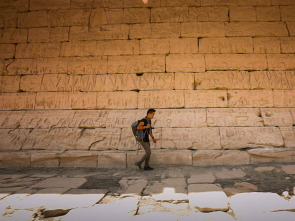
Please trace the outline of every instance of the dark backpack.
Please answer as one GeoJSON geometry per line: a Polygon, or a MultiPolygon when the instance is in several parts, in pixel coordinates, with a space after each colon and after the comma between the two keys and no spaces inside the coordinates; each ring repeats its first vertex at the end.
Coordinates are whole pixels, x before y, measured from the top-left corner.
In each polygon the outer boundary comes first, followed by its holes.
{"type": "MultiPolygon", "coordinates": [[[[138,130],[137,128],[141,120],[137,120],[139,121],[136,121],[131,125],[132,131],[135,137],[136,141],[143,141],[144,137],[145,134],[144,134],[143,130],[138,130]]],[[[147,119],[146,117],[145,119],[147,119]]]]}

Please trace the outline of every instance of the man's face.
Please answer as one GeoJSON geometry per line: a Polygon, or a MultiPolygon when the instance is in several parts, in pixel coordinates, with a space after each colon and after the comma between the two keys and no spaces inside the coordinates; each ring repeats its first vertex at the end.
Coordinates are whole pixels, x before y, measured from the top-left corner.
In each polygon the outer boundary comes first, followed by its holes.
{"type": "Polygon", "coordinates": [[[151,113],[149,113],[148,116],[149,119],[153,119],[153,118],[155,114],[155,112],[151,113]]]}

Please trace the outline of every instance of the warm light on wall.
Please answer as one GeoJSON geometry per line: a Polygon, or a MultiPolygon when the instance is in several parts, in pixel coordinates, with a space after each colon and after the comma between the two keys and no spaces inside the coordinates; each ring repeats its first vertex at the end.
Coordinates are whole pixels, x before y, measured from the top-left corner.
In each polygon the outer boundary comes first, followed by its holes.
{"type": "Polygon", "coordinates": [[[147,4],[148,2],[148,0],[142,0],[143,2],[143,3],[147,4]]]}

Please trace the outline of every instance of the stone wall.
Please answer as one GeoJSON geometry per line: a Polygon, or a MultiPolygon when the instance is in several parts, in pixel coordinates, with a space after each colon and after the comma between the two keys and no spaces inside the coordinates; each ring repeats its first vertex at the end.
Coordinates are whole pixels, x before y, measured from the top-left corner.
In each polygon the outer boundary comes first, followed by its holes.
{"type": "Polygon", "coordinates": [[[147,108],[157,108],[154,122],[154,133],[159,142],[153,146],[152,165],[196,165],[245,164],[271,162],[295,162],[295,0],[149,0],[147,4],[139,0],[8,0],[0,3],[0,167],[59,167],[121,167],[132,166],[134,161],[142,155],[142,151],[137,152],[137,147],[131,132],[130,123],[145,116],[147,108]]]}

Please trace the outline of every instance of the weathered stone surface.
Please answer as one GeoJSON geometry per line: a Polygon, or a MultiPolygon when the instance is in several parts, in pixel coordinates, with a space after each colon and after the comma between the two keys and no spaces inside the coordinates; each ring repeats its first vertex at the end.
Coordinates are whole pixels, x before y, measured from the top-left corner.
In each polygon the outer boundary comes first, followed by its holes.
{"type": "Polygon", "coordinates": [[[228,107],[273,107],[274,105],[275,99],[272,94],[276,92],[275,91],[269,90],[228,90],[227,94],[228,100],[228,107]]]}
{"type": "Polygon", "coordinates": [[[35,107],[35,102],[36,94],[34,93],[2,93],[0,97],[0,109],[3,110],[27,110],[34,109],[35,107]]]}
{"type": "Polygon", "coordinates": [[[49,28],[30,28],[28,34],[28,42],[59,42],[68,41],[69,39],[69,27],[53,27],[49,28]]]}
{"type": "Polygon", "coordinates": [[[33,220],[36,215],[36,211],[22,210],[18,210],[16,211],[15,211],[11,214],[5,214],[3,217],[2,215],[3,219],[12,220],[33,220]]]}
{"type": "Polygon", "coordinates": [[[241,37],[237,38],[233,37],[234,38],[204,38],[200,39],[199,44],[199,51],[202,53],[253,53],[253,50],[252,39],[248,37],[241,37]]]}
{"type": "Polygon", "coordinates": [[[243,221],[254,220],[277,220],[292,221],[294,218],[294,212],[288,212],[282,211],[284,212],[272,212],[254,213],[249,213],[243,217],[242,216],[239,220],[243,221]]]}
{"type": "MultiPolygon", "coordinates": [[[[204,109],[161,109],[157,110],[152,123],[154,127],[158,129],[159,127],[164,128],[190,128],[201,127],[205,127],[207,126],[206,121],[206,110],[204,109]]],[[[155,132],[157,131],[156,129],[155,132]]]]}
{"type": "Polygon", "coordinates": [[[281,38],[281,45],[282,53],[294,53],[295,51],[295,38],[293,37],[288,37],[284,38],[281,38]]]}
{"type": "Polygon", "coordinates": [[[121,199],[117,201],[113,204],[98,204],[88,208],[80,209],[74,209],[72,210],[63,217],[63,220],[68,221],[75,219],[79,220],[83,219],[92,220],[98,219],[96,218],[99,217],[104,220],[111,220],[116,219],[127,220],[134,216],[136,212],[137,208],[138,200],[136,197],[126,197],[128,198],[121,199]]]}
{"type": "Polygon", "coordinates": [[[219,136],[219,129],[217,128],[172,128],[174,129],[167,128],[163,128],[162,131],[162,146],[163,148],[172,149],[221,149],[220,141],[219,136]]]}
{"type": "Polygon", "coordinates": [[[158,38],[162,39],[163,38],[176,38],[180,37],[180,23],[149,23],[147,24],[137,24],[131,25],[129,34],[129,38],[132,39],[143,39],[158,38]]]}
{"type": "Polygon", "coordinates": [[[185,108],[189,108],[208,107],[226,107],[227,105],[227,94],[225,90],[188,90],[184,92],[185,94],[185,108]]]}
{"type": "Polygon", "coordinates": [[[29,129],[1,129],[0,132],[0,140],[1,138],[0,149],[3,150],[21,150],[22,147],[26,139],[30,133],[32,131],[29,129]]]}
{"type": "Polygon", "coordinates": [[[295,166],[293,165],[284,165],[286,166],[282,166],[282,169],[285,173],[290,174],[295,174],[295,166]]]}
{"type": "Polygon", "coordinates": [[[139,106],[137,101],[138,97],[138,93],[136,92],[98,92],[97,95],[97,108],[100,109],[135,109],[139,106]]]}
{"type": "Polygon", "coordinates": [[[295,72],[293,71],[259,71],[257,72],[251,72],[250,75],[250,81],[251,89],[294,89],[295,87],[295,72]]]}
{"type": "Polygon", "coordinates": [[[225,35],[228,36],[247,36],[251,37],[262,36],[272,36],[270,37],[277,36],[288,36],[288,32],[286,27],[284,23],[280,22],[231,22],[225,24],[225,35]]]}
{"type": "Polygon", "coordinates": [[[206,54],[205,56],[206,70],[265,70],[267,67],[267,63],[266,56],[262,54],[206,54]]]}
{"type": "Polygon", "coordinates": [[[5,10],[1,9],[1,13],[0,18],[1,19],[0,26],[2,28],[15,28],[17,23],[17,13],[10,10],[5,10]]]}
{"type": "Polygon", "coordinates": [[[139,88],[141,91],[144,90],[173,90],[175,87],[175,78],[174,73],[154,73],[156,74],[150,73],[144,73],[140,78],[140,83],[139,88]]]}
{"type": "Polygon", "coordinates": [[[42,181],[30,187],[37,188],[46,188],[63,187],[78,188],[87,182],[88,181],[84,178],[73,178],[61,177],[58,177],[54,178],[49,178],[42,181]]]}
{"type": "Polygon", "coordinates": [[[282,147],[284,144],[283,139],[281,133],[279,129],[274,127],[257,127],[259,128],[251,127],[252,128],[246,127],[241,127],[237,128],[220,128],[221,146],[225,149],[241,149],[246,148],[269,147],[282,147]]]}
{"type": "MultiPolygon", "coordinates": [[[[126,168],[126,162],[127,158],[126,153],[122,152],[101,152],[98,154],[98,158],[97,167],[100,168],[126,168]]],[[[133,162],[132,165],[134,165],[133,162]]]]}
{"type": "Polygon", "coordinates": [[[248,153],[236,150],[199,150],[193,153],[193,164],[194,166],[205,165],[225,165],[229,164],[234,165],[249,164],[250,162],[250,157],[248,153]]]}
{"type": "Polygon", "coordinates": [[[59,166],[62,167],[97,167],[97,160],[98,152],[88,151],[66,151],[68,152],[61,153],[59,156],[59,162],[60,162],[59,166]]]}
{"type": "Polygon", "coordinates": [[[231,197],[230,201],[230,205],[237,218],[240,218],[249,215],[249,211],[254,214],[261,213],[269,212],[282,209],[288,207],[288,201],[282,198],[278,195],[274,193],[257,193],[253,192],[255,193],[243,193],[237,194],[231,197]]]}
{"type": "Polygon", "coordinates": [[[13,58],[15,55],[15,45],[13,44],[1,44],[0,47],[0,59],[6,59],[13,58]]]}
{"type": "Polygon", "coordinates": [[[215,179],[215,176],[211,173],[203,173],[199,174],[194,174],[187,180],[188,184],[192,184],[209,183],[214,183],[215,179]]]}
{"type": "Polygon", "coordinates": [[[268,70],[294,70],[295,64],[293,63],[295,56],[294,54],[267,54],[267,58],[268,70]]]}
{"type": "Polygon", "coordinates": [[[265,167],[267,166],[263,167],[259,167],[255,168],[255,171],[262,172],[267,172],[275,170],[275,167],[269,166],[271,167],[265,167]]]}
{"type": "Polygon", "coordinates": [[[188,191],[189,203],[191,207],[195,207],[202,212],[221,211],[227,211],[228,209],[228,199],[227,197],[221,188],[213,184],[192,184],[188,185],[188,191]]]}
{"type": "Polygon", "coordinates": [[[187,54],[182,55],[176,54],[178,55],[173,54],[166,56],[166,71],[169,72],[201,72],[205,71],[205,66],[204,55],[197,54],[195,55],[185,55],[187,54]]]}
{"type": "Polygon", "coordinates": [[[281,127],[280,130],[282,134],[284,142],[285,147],[293,149],[295,148],[295,130],[294,125],[293,123],[293,127],[281,127]]]}
{"type": "Polygon", "coordinates": [[[261,108],[261,113],[263,120],[264,127],[265,126],[280,126],[284,127],[291,126],[294,124],[294,121],[291,114],[291,109],[285,108],[279,109],[281,108],[261,108]]]}
{"type": "Polygon", "coordinates": [[[139,41],[140,47],[139,52],[140,50],[140,54],[165,54],[169,53],[169,41],[168,41],[165,39],[143,39],[139,41]]]}
{"type": "Polygon", "coordinates": [[[16,52],[15,57],[18,58],[34,58],[53,57],[58,57],[60,54],[61,43],[31,43],[29,44],[18,44],[16,48],[16,52]]]}
{"type": "Polygon", "coordinates": [[[244,71],[207,71],[209,72],[200,73],[196,73],[195,76],[195,85],[196,89],[205,90],[209,89],[213,90],[214,89],[248,89],[250,88],[249,79],[249,73],[244,71]]]}
{"type": "Polygon", "coordinates": [[[8,29],[3,29],[2,39],[2,43],[26,43],[27,41],[28,30],[27,29],[11,28],[6,28],[8,29]]]}
{"type": "Polygon", "coordinates": [[[184,37],[224,37],[225,35],[224,23],[220,22],[183,22],[185,23],[181,23],[181,36],[184,37]]]}
{"type": "Polygon", "coordinates": [[[124,9],[123,18],[123,23],[128,24],[146,23],[149,23],[151,19],[151,14],[149,9],[147,8],[126,8],[124,9]]]}
{"type": "Polygon", "coordinates": [[[0,76],[0,91],[3,92],[18,92],[20,88],[20,77],[18,76],[0,76]]]}
{"type": "Polygon", "coordinates": [[[195,74],[193,73],[184,73],[178,72],[180,73],[175,73],[175,89],[178,90],[193,90],[195,87],[195,82],[194,78],[195,74]]]}
{"type": "Polygon", "coordinates": [[[156,108],[180,108],[184,107],[184,92],[182,91],[141,91],[139,92],[138,101],[138,108],[149,108],[151,107],[156,108]]]}
{"type": "Polygon", "coordinates": [[[286,22],[287,26],[291,36],[295,36],[295,22],[286,22]]]}
{"type": "Polygon", "coordinates": [[[258,191],[258,187],[250,183],[244,182],[240,182],[242,183],[235,183],[234,186],[236,187],[230,188],[225,188],[224,190],[227,195],[228,196],[237,195],[235,194],[242,193],[246,193],[258,191]]]}
{"type": "Polygon", "coordinates": [[[295,90],[274,90],[273,93],[274,107],[295,107],[295,90]]]}
{"type": "Polygon", "coordinates": [[[257,7],[256,9],[257,17],[257,21],[279,21],[281,20],[281,16],[280,7],[276,6],[273,6],[269,7],[257,7]]]}
{"type": "Polygon", "coordinates": [[[264,126],[263,121],[263,120],[260,116],[260,110],[256,108],[251,109],[247,108],[208,108],[207,111],[207,122],[208,126],[217,127],[215,126],[222,127],[232,127],[241,126],[245,127],[249,126],[254,127],[260,126],[264,126]]]}
{"type": "Polygon", "coordinates": [[[250,21],[255,22],[256,20],[256,8],[252,6],[231,6],[229,7],[230,15],[230,21],[233,22],[243,22],[250,21]]]}
{"type": "Polygon", "coordinates": [[[149,212],[141,215],[137,215],[133,217],[135,218],[132,220],[136,221],[153,220],[155,220],[159,218],[160,216],[161,218],[161,219],[165,220],[174,221],[178,220],[177,216],[167,212],[149,212]]]}
{"type": "Polygon", "coordinates": [[[30,167],[30,154],[27,152],[1,152],[0,155],[0,166],[1,168],[16,167],[30,167]]]}
{"type": "MultiPolygon", "coordinates": [[[[152,152],[152,156],[150,162],[150,166],[157,165],[166,165],[164,166],[171,165],[192,165],[192,155],[191,151],[181,150],[166,151],[160,150],[155,150],[153,151],[152,152]]],[[[127,163],[128,167],[132,167],[134,166],[134,162],[138,161],[144,155],[143,151],[141,151],[137,154],[134,150],[134,152],[127,152],[127,163]]]]}
{"type": "Polygon", "coordinates": [[[153,72],[165,72],[165,57],[161,55],[154,56],[148,55],[129,56],[125,55],[127,56],[110,56],[108,59],[108,73],[134,73],[153,72]]]}
{"type": "Polygon", "coordinates": [[[175,54],[173,53],[188,54],[193,54],[198,53],[199,49],[198,48],[198,42],[196,38],[172,38],[169,40],[170,46],[170,53],[175,54]]]}
{"type": "Polygon", "coordinates": [[[256,149],[248,150],[249,153],[251,158],[251,163],[255,163],[274,162],[293,162],[295,157],[295,152],[294,150],[290,150],[283,148],[258,148],[260,149],[256,149]]]}
{"type": "Polygon", "coordinates": [[[230,215],[224,212],[219,211],[219,212],[202,213],[202,212],[193,213],[192,215],[180,217],[179,218],[178,220],[181,221],[200,220],[211,220],[216,221],[220,220],[225,221],[234,221],[235,219],[230,215]]]}
{"type": "Polygon", "coordinates": [[[281,51],[281,47],[280,38],[276,37],[255,37],[253,40],[254,49],[254,53],[280,53],[281,51]]]}
{"type": "Polygon", "coordinates": [[[229,21],[228,14],[228,7],[224,6],[219,6],[221,7],[189,7],[189,20],[190,22],[194,21],[205,22],[214,22],[229,21]]]}
{"type": "Polygon", "coordinates": [[[31,167],[58,167],[59,165],[59,157],[62,152],[34,152],[32,153],[31,154],[31,167]]]}
{"type": "Polygon", "coordinates": [[[189,15],[188,17],[189,12],[187,7],[162,7],[158,8],[152,8],[151,11],[151,22],[187,22],[189,19],[189,15]]]}
{"type": "Polygon", "coordinates": [[[53,129],[34,129],[27,138],[23,146],[23,149],[55,150],[100,150],[117,149],[118,144],[120,135],[120,129],[103,129],[99,128],[95,129],[64,128],[55,128],[53,129]],[[38,137],[38,139],[35,138],[38,137]]]}
{"type": "Polygon", "coordinates": [[[132,196],[141,196],[141,195],[143,191],[146,187],[148,183],[149,182],[145,179],[138,177],[131,178],[127,177],[123,177],[119,182],[122,188],[122,192],[121,197],[132,196]]]}
{"type": "Polygon", "coordinates": [[[229,170],[225,168],[219,171],[214,172],[215,175],[217,179],[234,179],[241,178],[246,176],[246,174],[243,170],[239,169],[235,169],[229,170]]]}

